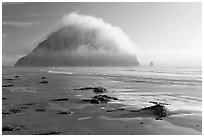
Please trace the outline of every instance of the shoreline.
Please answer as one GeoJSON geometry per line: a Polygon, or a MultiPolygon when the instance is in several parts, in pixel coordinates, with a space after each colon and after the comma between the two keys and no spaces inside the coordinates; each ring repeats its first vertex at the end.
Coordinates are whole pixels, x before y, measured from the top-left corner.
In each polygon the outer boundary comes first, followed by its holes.
{"type": "MultiPolygon", "coordinates": [[[[93,89],[81,90],[73,90],[76,89],[83,88],[87,86],[91,86],[98,85],[107,87],[106,83],[112,87],[118,85],[118,83],[111,83],[109,84],[107,80],[95,78],[77,76],[69,76],[69,77],[62,75],[54,75],[58,77],[52,77],[51,75],[44,72],[39,72],[39,74],[20,75],[13,80],[3,80],[3,84],[11,84],[14,86],[8,87],[2,87],[2,117],[3,135],[29,135],[38,134],[49,135],[53,134],[60,135],[133,135],[159,135],[157,134],[168,135],[172,134],[175,135],[181,134],[182,135],[202,135],[202,112],[198,111],[180,110],[174,112],[170,110],[170,114],[165,117],[158,117],[150,110],[140,111],[144,107],[136,108],[122,104],[120,96],[115,96],[116,92],[112,92],[107,88],[108,92],[94,93],[93,89]],[[84,102],[83,99],[93,99],[94,96],[100,97],[97,95],[106,95],[105,98],[106,102],[101,102],[97,104],[90,102],[84,102]],[[49,83],[40,83],[42,80],[42,73],[48,82],[49,83]],[[106,97],[117,97],[119,100],[108,99],[106,100],[106,97]]],[[[156,104],[153,104],[146,107],[154,106],[156,104]]],[[[15,76],[11,74],[8,78],[15,76]]],[[[149,102],[147,99],[146,101],[147,105],[149,102]]],[[[165,107],[168,109],[168,105],[165,107]]]]}

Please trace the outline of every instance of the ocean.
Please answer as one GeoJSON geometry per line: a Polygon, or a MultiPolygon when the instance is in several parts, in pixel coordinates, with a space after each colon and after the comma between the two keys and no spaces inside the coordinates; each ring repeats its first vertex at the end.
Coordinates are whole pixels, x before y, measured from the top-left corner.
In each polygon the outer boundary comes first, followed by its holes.
{"type": "Polygon", "coordinates": [[[187,68],[177,67],[166,68],[168,67],[59,67],[37,68],[25,68],[7,67],[3,67],[3,78],[7,78],[11,77],[15,75],[20,75],[22,82],[10,81],[3,81],[3,83],[14,83],[16,92],[20,91],[19,88],[26,87],[30,87],[33,89],[27,92],[43,93],[46,97],[47,92],[52,93],[54,92],[53,96],[58,96],[58,94],[62,93],[70,96],[71,95],[82,98],[85,97],[89,97],[92,95],[90,92],[86,92],[70,91],[76,88],[85,87],[95,87],[100,86],[104,87],[108,89],[108,94],[116,97],[120,99],[120,102],[130,108],[141,108],[150,105],[150,101],[153,101],[170,104],[166,106],[173,111],[181,110],[202,112],[202,69],[189,67],[187,68]],[[39,85],[40,77],[45,76],[49,82],[47,87],[39,85]]]}
{"type": "Polygon", "coordinates": [[[3,134],[25,135],[26,134],[74,134],[83,135],[92,134],[96,135],[103,134],[114,134],[112,135],[120,134],[124,135],[131,134],[171,134],[175,135],[182,134],[202,134],[202,70],[199,68],[181,68],[153,67],[56,67],[36,68],[2,67],[2,125],[3,134]],[[116,98],[119,100],[109,100],[108,103],[102,102],[95,104],[86,101],[94,98],[98,94],[116,98]],[[80,88],[91,87],[98,87],[98,86],[106,88],[107,92],[99,94],[90,89],[88,90],[79,90],[80,88]],[[160,108],[153,110],[145,111],[144,108],[153,106],[155,102],[162,103],[165,111],[160,108]],[[160,113],[165,113],[166,117],[160,117],[156,111],[160,113]],[[48,81],[43,84],[42,81],[48,81]]]}

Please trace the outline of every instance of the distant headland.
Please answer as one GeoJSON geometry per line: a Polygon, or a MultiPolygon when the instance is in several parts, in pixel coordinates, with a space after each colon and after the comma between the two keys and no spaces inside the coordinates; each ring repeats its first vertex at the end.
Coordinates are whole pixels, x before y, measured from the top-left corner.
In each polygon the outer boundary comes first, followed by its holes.
{"type": "Polygon", "coordinates": [[[89,16],[74,14],[75,13],[68,15],[67,23],[63,27],[52,33],[46,39],[39,43],[37,47],[33,51],[27,55],[19,59],[15,64],[15,66],[139,66],[139,62],[136,55],[131,53],[135,47],[130,44],[132,43],[128,38],[122,31],[117,28],[106,23],[97,18],[90,16],[92,17],[92,21],[96,22],[101,25],[96,26],[92,26],[89,22],[90,18],[89,16]],[[72,24],[73,20],[79,20],[79,19],[83,21],[72,24]],[[117,37],[115,33],[111,33],[109,32],[114,31],[118,32],[117,37]]]}

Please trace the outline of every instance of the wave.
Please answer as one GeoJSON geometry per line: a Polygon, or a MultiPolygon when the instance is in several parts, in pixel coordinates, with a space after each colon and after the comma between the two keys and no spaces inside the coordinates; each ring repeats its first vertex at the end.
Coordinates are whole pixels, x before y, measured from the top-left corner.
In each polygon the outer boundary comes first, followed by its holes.
{"type": "MultiPolygon", "coordinates": [[[[138,72],[138,74],[131,73],[133,74],[129,74],[118,72],[113,72],[113,73],[109,71],[106,73],[107,72],[102,72],[98,70],[96,71],[88,69],[90,70],[88,70],[80,69],[80,71],[76,69],[73,70],[69,68],[70,69],[64,70],[47,70],[48,73],[57,74],[73,75],[71,74],[80,75],[87,75],[95,77],[100,78],[110,79],[116,81],[128,82],[143,83],[162,84],[167,84],[186,85],[198,85],[202,84],[202,77],[194,76],[190,74],[187,75],[182,77],[180,76],[170,75],[170,77],[167,73],[167,75],[157,75],[153,74],[153,76],[148,73],[149,72],[145,73],[143,72],[141,73],[145,75],[137,75],[141,72],[138,72]]],[[[130,69],[129,69],[129,70],[133,71],[130,69]]],[[[127,72],[127,69],[126,70],[127,72]]]]}
{"type": "MultiPolygon", "coordinates": [[[[194,74],[201,74],[202,72],[202,70],[198,69],[160,69],[154,68],[156,69],[143,68],[145,69],[140,70],[139,71],[147,73],[149,72],[150,73],[154,73],[154,74],[158,73],[165,74],[180,74],[182,75],[183,74],[185,75],[188,74],[186,75],[191,74],[189,75],[194,74]]],[[[136,69],[126,69],[123,71],[133,71],[137,72],[138,70],[136,69]]]]}
{"type": "Polygon", "coordinates": [[[48,73],[59,74],[72,75],[74,73],[72,72],[66,72],[58,71],[48,70],[48,73]]]}
{"type": "Polygon", "coordinates": [[[195,85],[200,84],[202,83],[202,79],[180,79],[172,77],[170,78],[161,78],[153,77],[137,76],[132,76],[118,75],[102,74],[91,74],[97,76],[97,77],[101,77],[114,80],[117,81],[129,82],[146,83],[164,84],[169,84],[186,85],[195,85]]]}
{"type": "Polygon", "coordinates": [[[175,81],[180,82],[202,82],[202,80],[200,79],[185,79],[171,78],[163,78],[149,77],[142,77],[140,78],[147,79],[160,80],[170,81],[174,81],[175,83],[175,81]]]}
{"type": "Polygon", "coordinates": [[[180,71],[176,70],[151,70],[150,72],[150,70],[147,72],[159,73],[172,74],[190,74],[201,73],[202,71],[197,70],[193,71],[189,71],[181,70],[183,71],[179,70],[180,71]]]}
{"type": "Polygon", "coordinates": [[[186,83],[188,82],[184,83],[186,82],[174,82],[173,80],[171,81],[159,81],[145,80],[140,80],[126,79],[113,79],[117,81],[129,82],[144,83],[160,84],[169,84],[184,85],[197,85],[198,83],[190,82],[186,83]]]}

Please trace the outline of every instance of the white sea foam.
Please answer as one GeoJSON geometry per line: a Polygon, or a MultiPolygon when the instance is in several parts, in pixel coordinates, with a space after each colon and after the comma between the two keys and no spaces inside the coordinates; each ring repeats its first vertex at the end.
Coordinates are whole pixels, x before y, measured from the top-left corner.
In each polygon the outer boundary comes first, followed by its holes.
{"type": "Polygon", "coordinates": [[[135,120],[148,119],[154,119],[150,117],[135,117],[127,118],[129,117],[125,118],[124,117],[122,118],[115,118],[104,116],[100,116],[101,119],[112,121],[114,120],[127,121],[135,120]]]}
{"type": "Polygon", "coordinates": [[[48,73],[59,74],[63,74],[70,75],[74,74],[71,72],[67,72],[57,71],[49,70],[48,73]]]}
{"type": "Polygon", "coordinates": [[[92,117],[81,117],[83,118],[78,118],[78,120],[82,120],[89,119],[92,117]]]}

